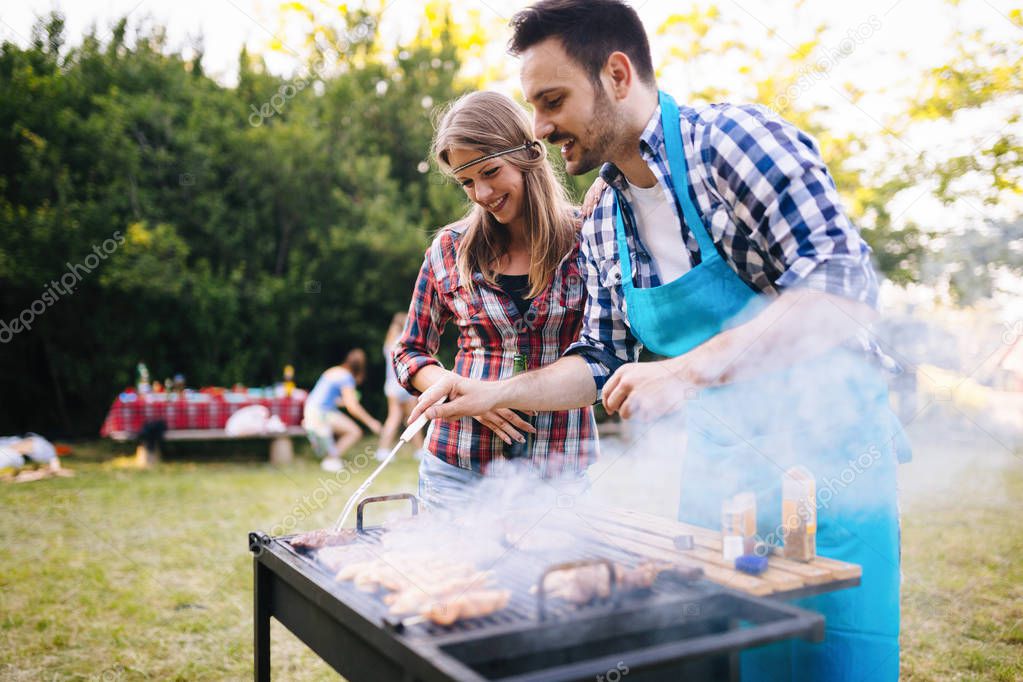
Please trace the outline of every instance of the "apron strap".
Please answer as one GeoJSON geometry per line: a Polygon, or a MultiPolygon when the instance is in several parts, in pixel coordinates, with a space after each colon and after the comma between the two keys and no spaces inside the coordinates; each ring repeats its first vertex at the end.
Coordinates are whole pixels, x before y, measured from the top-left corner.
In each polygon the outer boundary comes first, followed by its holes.
{"type": "MultiPolygon", "coordinates": [[[[701,261],[706,261],[717,254],[716,247],[710,232],[690,196],[688,184],[688,169],[679,124],[680,113],[677,104],[672,97],[663,91],[659,91],[659,100],[661,111],[661,121],[667,157],[671,178],[672,190],[681,209],[684,222],[696,239],[701,253],[701,261]]],[[[613,204],[614,216],[616,224],[616,237],[622,274],[623,285],[631,286],[633,282],[631,255],[625,235],[622,206],[625,201],[621,193],[615,188],[615,200],[613,204]]]]}
{"type": "Polygon", "coordinates": [[[661,120],[669,166],[674,192],[681,208],[685,222],[696,239],[701,252],[701,260],[706,260],[708,256],[716,252],[716,247],[708,229],[689,195],[687,164],[681,136],[679,120],[680,114],[675,100],[665,92],[659,90],[659,98],[661,109],[661,120]]]}

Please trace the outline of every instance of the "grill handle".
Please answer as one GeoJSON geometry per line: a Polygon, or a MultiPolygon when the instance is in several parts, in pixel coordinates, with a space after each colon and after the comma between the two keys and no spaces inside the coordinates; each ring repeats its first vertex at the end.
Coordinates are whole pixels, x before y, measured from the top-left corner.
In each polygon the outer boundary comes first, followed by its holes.
{"type": "Polygon", "coordinates": [[[262,531],[253,531],[249,533],[249,551],[258,556],[258,555],[262,553],[263,549],[271,543],[271,537],[262,531]]]}
{"type": "Polygon", "coordinates": [[[553,565],[544,570],[538,582],[537,597],[538,619],[542,621],[546,620],[546,602],[547,598],[545,586],[545,582],[549,575],[562,571],[576,569],[587,566],[602,565],[607,568],[609,584],[609,598],[613,605],[617,606],[618,598],[616,574],[614,563],[607,558],[596,558],[562,563],[553,565]]]}
{"type": "Polygon", "coordinates": [[[395,494],[367,497],[360,501],[357,508],[356,528],[359,533],[364,532],[363,526],[364,508],[370,503],[408,499],[411,503],[412,516],[418,515],[420,502],[417,496],[410,493],[399,493],[395,494]]]}

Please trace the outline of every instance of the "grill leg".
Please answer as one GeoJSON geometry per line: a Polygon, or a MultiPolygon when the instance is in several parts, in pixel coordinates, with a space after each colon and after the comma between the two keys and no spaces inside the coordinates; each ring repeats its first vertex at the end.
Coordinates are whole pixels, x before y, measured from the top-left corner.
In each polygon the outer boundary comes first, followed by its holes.
{"type": "Polygon", "coordinates": [[[732,652],[729,656],[729,678],[731,682],[740,682],[741,675],[740,652],[732,652]]]}
{"type": "Polygon", "coordinates": [[[254,672],[255,682],[270,682],[271,677],[270,654],[270,576],[268,571],[256,557],[254,563],[254,672]]]}

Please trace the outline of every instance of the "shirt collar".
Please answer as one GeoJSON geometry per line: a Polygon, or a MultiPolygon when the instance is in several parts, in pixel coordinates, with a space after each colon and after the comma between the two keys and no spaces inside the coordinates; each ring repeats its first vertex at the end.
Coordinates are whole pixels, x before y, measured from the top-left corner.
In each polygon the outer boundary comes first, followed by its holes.
{"type": "MultiPolygon", "coordinates": [[[[661,120],[661,108],[658,103],[640,136],[639,143],[639,149],[642,157],[649,162],[654,155],[663,146],[664,136],[663,126],[661,120]]],[[[627,186],[625,176],[613,163],[605,163],[601,168],[599,173],[602,179],[609,185],[619,190],[625,190],[627,186]]]]}

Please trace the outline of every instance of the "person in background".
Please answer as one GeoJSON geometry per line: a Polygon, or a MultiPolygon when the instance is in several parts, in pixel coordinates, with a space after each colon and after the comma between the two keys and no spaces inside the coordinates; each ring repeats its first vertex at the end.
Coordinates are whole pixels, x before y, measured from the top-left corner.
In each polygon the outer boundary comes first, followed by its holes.
{"type": "MultiPolygon", "coordinates": [[[[381,431],[376,457],[379,462],[385,459],[394,445],[400,428],[404,420],[408,418],[415,401],[414,397],[402,387],[398,380],[393,367],[393,351],[408,318],[407,312],[396,312],[393,317],[385,337],[383,348],[385,360],[385,381],[384,390],[388,405],[388,412],[381,431]]],[[[413,437],[413,444],[416,448],[414,456],[417,461],[421,461],[424,453],[423,447],[424,439],[421,431],[413,437]]]]}
{"type": "MultiPolygon", "coordinates": [[[[576,212],[547,158],[545,147],[534,138],[525,111],[510,98],[493,92],[475,92],[451,104],[437,126],[432,153],[445,174],[460,184],[469,201],[466,217],[441,229],[426,253],[413,293],[408,322],[393,354],[398,381],[410,391],[424,391],[436,383],[471,377],[485,381],[511,377],[516,371],[552,364],[579,335],[586,297],[580,266],[576,212]],[[445,369],[435,357],[444,327],[450,320],[458,327],[458,350],[451,370],[445,369]]],[[[452,508],[472,499],[472,490],[486,474],[496,474],[511,459],[543,477],[571,485],[585,481],[585,470],[598,456],[596,427],[590,406],[525,415],[501,408],[431,424],[427,437],[428,452],[420,464],[420,495],[428,505],[452,508]]]]}
{"type": "Polygon", "coordinates": [[[356,387],[365,379],[366,355],[362,349],[357,348],[350,351],[341,364],[327,369],[319,378],[305,401],[303,423],[315,451],[323,457],[321,466],[325,471],[336,472],[343,470],[342,455],[362,437],[363,433],[355,419],[361,422],[375,434],[380,434],[381,423],[367,412],[360,402],[356,387]],[[349,414],[341,411],[342,406],[349,414]]]}

